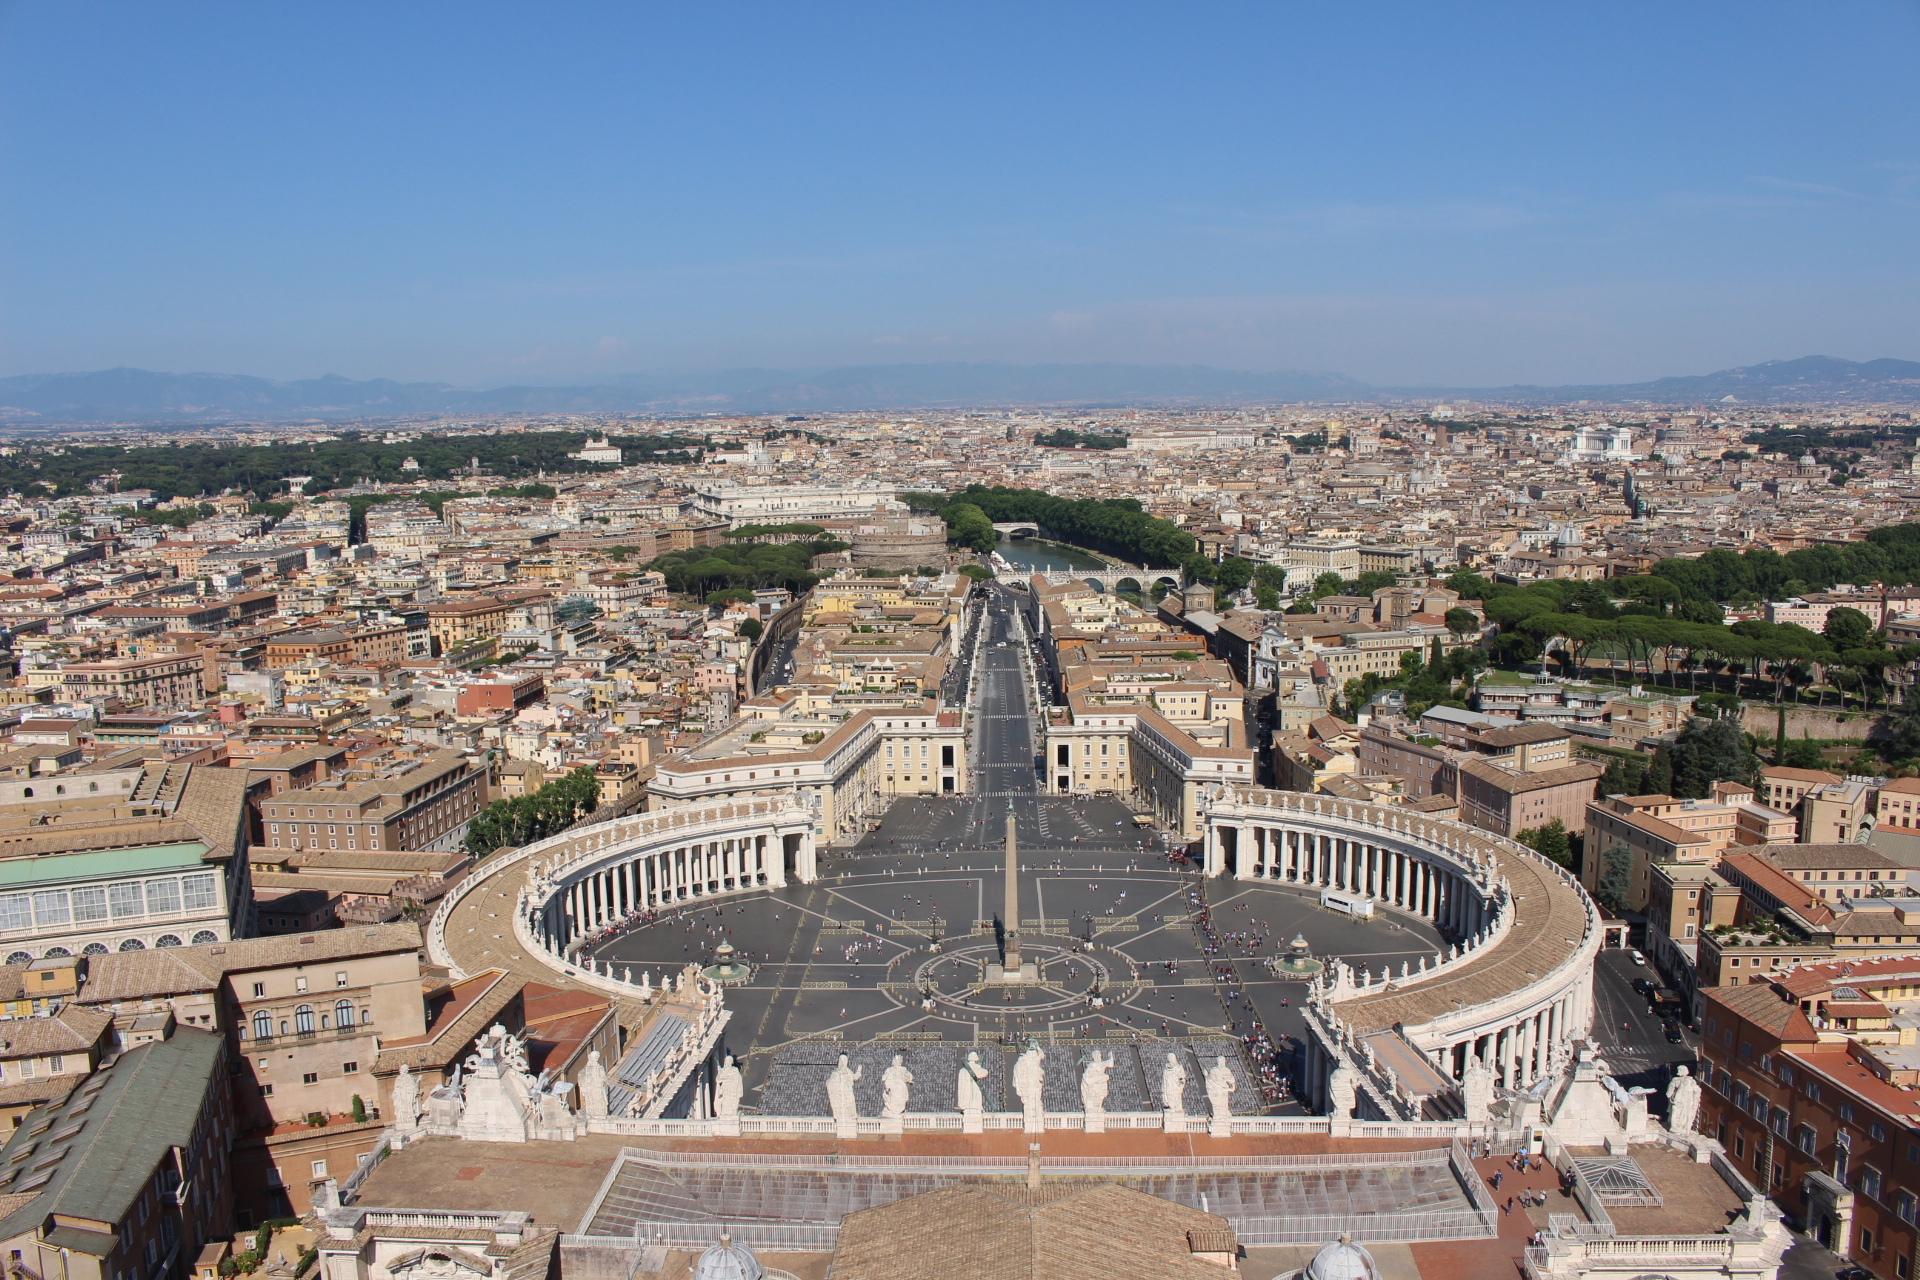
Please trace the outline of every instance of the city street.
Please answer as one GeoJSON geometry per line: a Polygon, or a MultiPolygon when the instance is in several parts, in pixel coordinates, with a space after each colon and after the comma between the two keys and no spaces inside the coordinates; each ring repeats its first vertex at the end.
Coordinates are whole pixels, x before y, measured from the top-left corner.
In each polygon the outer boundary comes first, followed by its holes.
{"type": "MultiPolygon", "coordinates": [[[[1668,1043],[1659,1017],[1649,1012],[1648,998],[1633,990],[1632,982],[1643,977],[1659,983],[1660,975],[1652,965],[1635,966],[1627,949],[1603,950],[1595,963],[1593,1036],[1616,1077],[1625,1087],[1644,1086],[1663,1094],[1677,1064],[1693,1065],[1698,1051],[1698,1037],[1683,1028],[1681,1043],[1668,1043]]],[[[1653,1103],[1655,1114],[1663,1112],[1664,1099],[1653,1103]]]]}

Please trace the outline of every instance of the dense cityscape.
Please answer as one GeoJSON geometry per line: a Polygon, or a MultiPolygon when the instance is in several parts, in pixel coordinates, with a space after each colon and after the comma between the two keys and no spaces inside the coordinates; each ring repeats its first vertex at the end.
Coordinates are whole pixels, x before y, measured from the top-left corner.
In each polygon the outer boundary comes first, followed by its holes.
{"type": "MultiPolygon", "coordinates": [[[[629,1149],[586,1182],[484,1207],[430,1187],[470,1144],[816,1132],[841,1139],[937,1131],[942,1096],[989,1178],[1009,1136],[1152,1127],[1205,1135],[1242,1251],[1282,1260],[1336,1223],[1380,1250],[1506,1234],[1512,1205],[1475,1218],[1516,1131],[1547,1133],[1545,1151],[1634,1150],[1645,1192],[1703,1204],[1820,1169],[1802,1132],[1845,1107],[1884,1193],[1821,1210],[1879,1232],[1914,1215],[1900,1147],[1905,994],[1920,985],[1920,827],[1915,424],[1904,409],[1662,412],[1437,403],[1424,406],[468,420],[38,433],[3,447],[10,781],[0,782],[8,1024],[0,1105],[29,1138],[84,1108],[101,1080],[127,1091],[133,1115],[208,1089],[174,1149],[221,1130],[226,1173],[176,1183],[230,1201],[245,1246],[260,1223],[359,1223],[388,1187],[420,1213],[491,1208],[694,1245],[702,1228],[643,1191],[680,1157],[629,1149]],[[1306,1215],[1264,1190],[1256,1135],[1320,1133],[1331,1169],[1357,1137],[1407,1152],[1392,1176],[1434,1180],[1417,1227],[1388,1227],[1392,1181],[1306,1215]],[[1457,1135],[1452,1172],[1421,1163],[1440,1134],[1457,1135]],[[1831,1099],[1783,1087],[1795,1070],[1833,1080],[1831,1099]]],[[[1543,1192],[1521,1196],[1543,1267],[1593,1268],[1583,1236],[1548,1245],[1550,1199],[1630,1219],[1586,1156],[1564,1154],[1543,1192]]],[[[763,1252],[799,1238],[719,1185],[697,1196],[763,1252]]],[[[472,1246],[548,1259],[555,1237],[469,1213],[472,1246]]],[[[1751,1199],[1727,1247],[1784,1249],[1751,1199]]],[[[845,1255],[858,1213],[787,1261],[845,1255]]],[[[271,1250],[210,1245],[227,1271],[262,1265],[271,1250]]],[[[863,1174],[850,1202],[884,1218],[889,1198],[863,1174]]]]}
{"type": "Polygon", "coordinates": [[[1160,5],[394,4],[16,3],[0,35],[0,1280],[1725,1280],[1920,1280],[1920,358],[1910,5],[1160,5]]]}

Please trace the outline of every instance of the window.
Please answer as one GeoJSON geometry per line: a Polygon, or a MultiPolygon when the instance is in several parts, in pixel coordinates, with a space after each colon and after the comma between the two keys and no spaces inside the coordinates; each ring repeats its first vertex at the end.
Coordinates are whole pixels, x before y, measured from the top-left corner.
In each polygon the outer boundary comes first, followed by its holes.
{"type": "Polygon", "coordinates": [[[254,982],[252,985],[252,991],[254,998],[263,997],[265,993],[265,986],[264,982],[254,982]]]}
{"type": "Polygon", "coordinates": [[[307,979],[305,976],[296,976],[295,983],[295,988],[297,993],[302,993],[306,992],[308,988],[307,979]]]}
{"type": "Polygon", "coordinates": [[[340,1000],[335,1005],[334,1014],[336,1025],[341,1028],[347,1028],[354,1025],[354,1007],[349,1000],[340,1000]]]}
{"type": "Polygon", "coordinates": [[[311,1006],[303,1004],[297,1007],[294,1012],[295,1030],[301,1034],[311,1034],[314,1030],[314,1013],[311,1006]]]}
{"type": "Polygon", "coordinates": [[[1910,1191],[1902,1190],[1896,1193],[1894,1205],[1897,1216],[1910,1224],[1920,1222],[1920,1203],[1910,1191]]]}
{"type": "Polygon", "coordinates": [[[348,973],[345,971],[337,971],[335,975],[336,987],[346,987],[349,983],[348,973]]]}
{"type": "Polygon", "coordinates": [[[262,1097],[269,1097],[273,1096],[274,1088],[271,1083],[263,1083],[260,1087],[262,1097]]]}
{"type": "Polygon", "coordinates": [[[272,1022],[268,1012],[260,1011],[253,1016],[253,1034],[255,1039],[272,1039],[272,1022]]]}
{"type": "Polygon", "coordinates": [[[308,1085],[313,1085],[318,1083],[318,1074],[314,1072],[303,1073],[303,1084],[308,1085]]]}
{"type": "Polygon", "coordinates": [[[145,886],[146,908],[149,914],[174,914],[180,910],[180,893],[179,882],[174,879],[148,881],[145,886]]]}
{"type": "Polygon", "coordinates": [[[136,883],[122,883],[109,886],[109,899],[112,917],[116,919],[127,918],[141,915],[144,911],[144,897],[141,884],[136,883]]]}
{"type": "Polygon", "coordinates": [[[327,1162],[324,1160],[316,1160],[311,1163],[311,1170],[312,1176],[319,1178],[323,1178],[327,1176],[328,1172],[327,1162]]]}
{"type": "Polygon", "coordinates": [[[1881,1192],[1881,1175],[1879,1171],[1871,1166],[1862,1166],[1860,1173],[1859,1190],[1871,1198],[1878,1199],[1881,1192]]]}
{"type": "Polygon", "coordinates": [[[211,909],[217,906],[218,898],[216,876],[209,874],[198,874],[183,877],[180,882],[183,908],[189,910],[211,909]]]}
{"type": "Polygon", "coordinates": [[[1868,1126],[1870,1137],[1877,1142],[1886,1140],[1886,1130],[1883,1124],[1877,1121],[1871,1121],[1868,1126]]]}
{"type": "Polygon", "coordinates": [[[76,923],[104,920],[108,918],[107,895],[105,889],[100,887],[83,887],[73,889],[70,894],[72,918],[76,923]]]}
{"type": "Polygon", "coordinates": [[[64,1072],[64,1059],[63,1055],[52,1055],[49,1060],[49,1068],[52,1073],[56,1074],[60,1074],[64,1072]]]}
{"type": "Polygon", "coordinates": [[[1839,1118],[1844,1122],[1852,1123],[1855,1119],[1854,1109],[1850,1102],[1840,1102],[1837,1108],[1839,1118]]]}
{"type": "Polygon", "coordinates": [[[1815,1150],[1817,1142],[1817,1134],[1813,1127],[1807,1124],[1802,1124],[1796,1127],[1793,1137],[1793,1145],[1802,1152],[1812,1154],[1815,1150]]]}
{"type": "Polygon", "coordinates": [[[342,1073],[347,1075],[356,1074],[358,1070],[358,1066],[356,1061],[349,1061],[342,1064],[342,1073]]]}
{"type": "Polygon", "coordinates": [[[1810,1100],[1817,1102],[1821,1099],[1821,1088],[1818,1081],[1810,1080],[1807,1084],[1806,1092],[1810,1100]]]}

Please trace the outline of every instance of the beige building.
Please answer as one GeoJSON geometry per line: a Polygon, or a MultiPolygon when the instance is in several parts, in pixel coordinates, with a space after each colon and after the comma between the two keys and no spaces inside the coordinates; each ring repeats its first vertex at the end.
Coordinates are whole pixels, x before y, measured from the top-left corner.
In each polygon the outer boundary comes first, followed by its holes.
{"type": "Polygon", "coordinates": [[[76,702],[94,698],[117,698],[155,710],[185,709],[198,705],[204,696],[202,655],[196,654],[111,659],[104,661],[61,664],[59,682],[65,697],[76,702]]]}
{"type": "Polygon", "coordinates": [[[442,750],[389,776],[352,784],[336,782],[269,795],[261,803],[265,848],[290,850],[347,850],[446,852],[458,848],[464,838],[468,822],[487,804],[485,772],[459,751],[442,750]]]}
{"type": "Polygon", "coordinates": [[[429,632],[436,653],[443,654],[466,641],[498,635],[507,629],[509,615],[515,607],[515,602],[486,597],[472,599],[443,601],[425,606],[429,632]]]}
{"type": "Polygon", "coordinates": [[[963,715],[928,702],[919,707],[862,709],[843,720],[806,716],[743,720],[691,751],[660,762],[647,786],[651,808],[722,799],[794,795],[815,812],[815,837],[830,840],[856,839],[900,795],[956,795],[969,790],[963,715]]]}

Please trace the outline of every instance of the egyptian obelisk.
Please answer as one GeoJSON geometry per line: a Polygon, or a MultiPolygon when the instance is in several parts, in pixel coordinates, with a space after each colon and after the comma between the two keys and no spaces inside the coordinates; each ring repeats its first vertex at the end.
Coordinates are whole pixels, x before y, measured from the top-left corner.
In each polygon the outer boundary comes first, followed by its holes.
{"type": "Polygon", "coordinates": [[[1005,831],[1005,886],[1003,919],[1005,932],[1003,972],[1007,981],[1016,981],[1021,973],[1021,963],[1019,939],[1018,870],[1016,843],[1016,815],[1012,812],[1010,802],[1005,831]]]}

